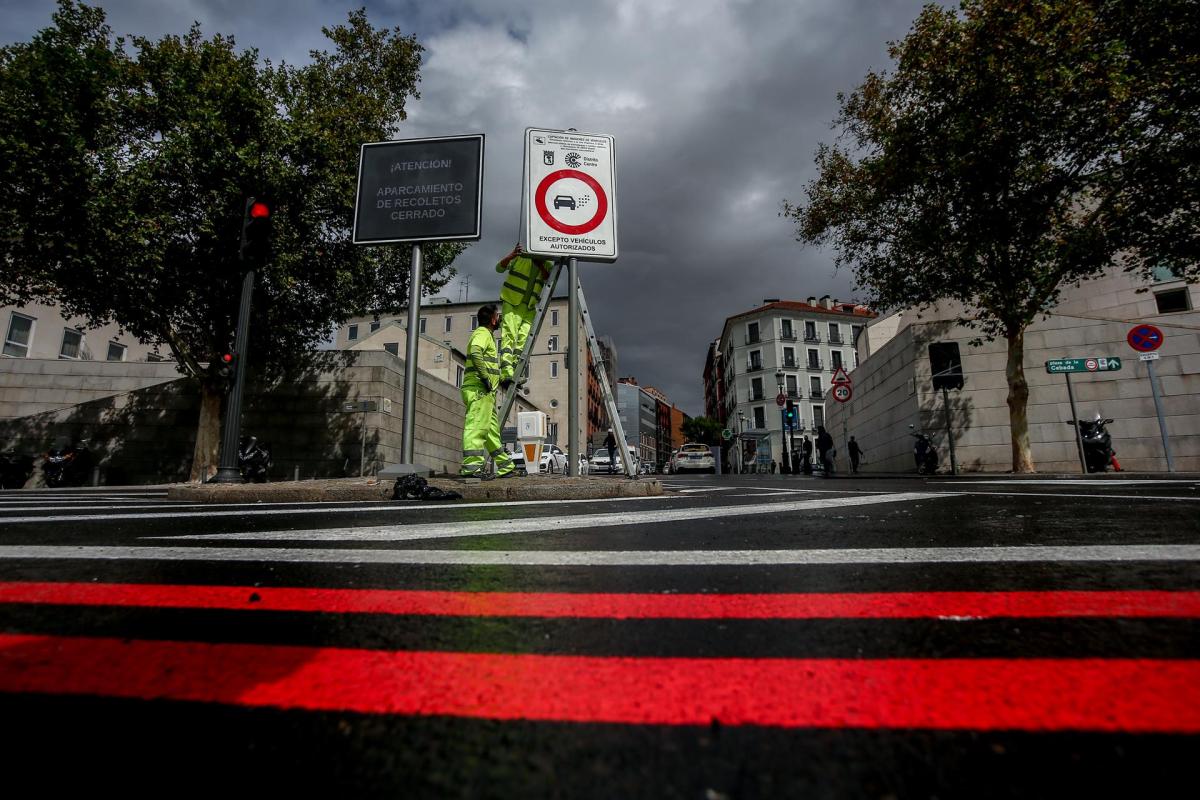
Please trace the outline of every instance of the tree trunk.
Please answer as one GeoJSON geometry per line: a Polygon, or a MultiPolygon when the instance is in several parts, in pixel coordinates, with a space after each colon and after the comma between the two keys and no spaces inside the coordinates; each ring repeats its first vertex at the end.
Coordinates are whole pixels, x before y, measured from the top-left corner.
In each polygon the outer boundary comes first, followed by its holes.
{"type": "Polygon", "coordinates": [[[191,482],[205,481],[216,473],[219,462],[219,455],[221,436],[221,416],[222,394],[202,381],[201,386],[201,404],[193,458],[189,479],[191,482]]]}
{"type": "Polygon", "coordinates": [[[1029,389],[1026,381],[1023,363],[1024,350],[1023,346],[1024,328],[1007,335],[1008,348],[1007,355],[1006,374],[1009,390],[1007,400],[1010,412],[1010,430],[1012,453],[1012,473],[1032,473],[1036,471],[1032,456],[1029,435],[1027,408],[1029,389]]]}

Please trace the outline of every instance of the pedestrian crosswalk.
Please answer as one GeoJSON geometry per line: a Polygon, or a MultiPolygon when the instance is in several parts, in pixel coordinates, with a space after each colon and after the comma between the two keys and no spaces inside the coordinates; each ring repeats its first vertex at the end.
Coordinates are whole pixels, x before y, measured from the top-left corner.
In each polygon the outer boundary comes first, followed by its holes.
{"type": "MultiPolygon", "coordinates": [[[[997,773],[1007,794],[1038,794],[1045,760],[1068,742],[1077,760],[1055,763],[1077,787],[1119,785],[1125,769],[1164,768],[1140,743],[1151,736],[1165,754],[1200,737],[1200,544],[1193,525],[1176,538],[1106,539],[1102,519],[1038,542],[1017,525],[1006,539],[985,523],[1013,523],[1029,506],[988,517],[1007,500],[945,491],[767,492],[748,500],[715,490],[649,501],[514,505],[476,502],[455,508],[387,505],[189,508],[112,493],[105,502],[147,504],[136,510],[97,511],[56,503],[39,515],[0,506],[0,704],[21,725],[50,712],[67,728],[105,702],[118,742],[147,748],[166,764],[180,757],[156,742],[197,728],[282,765],[278,737],[307,730],[294,757],[328,765],[335,751],[361,785],[400,787],[428,775],[483,769],[498,795],[521,794],[542,762],[561,763],[570,794],[588,794],[589,753],[612,753],[619,764],[654,764],[651,777],[622,793],[661,797],[706,764],[761,765],[750,780],[755,795],[846,758],[867,770],[912,752],[936,793],[977,795],[997,773]],[[49,538],[34,532],[44,519],[77,520],[79,527],[49,538]],[[354,748],[317,746],[342,730],[356,731],[354,748]],[[123,724],[154,713],[154,733],[123,724]],[[962,520],[946,534],[933,535],[936,519],[962,520]],[[813,756],[806,765],[786,757],[798,747],[813,756]],[[720,753],[694,744],[720,736],[720,753]],[[469,752],[449,743],[477,742],[469,752]],[[508,753],[527,754],[515,767],[508,753]]],[[[846,794],[867,794],[875,773],[852,773],[846,794]]]]}

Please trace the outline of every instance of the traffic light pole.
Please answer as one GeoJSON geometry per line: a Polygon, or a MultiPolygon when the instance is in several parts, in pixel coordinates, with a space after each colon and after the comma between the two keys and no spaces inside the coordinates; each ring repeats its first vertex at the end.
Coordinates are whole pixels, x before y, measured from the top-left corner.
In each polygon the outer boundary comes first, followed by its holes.
{"type": "Polygon", "coordinates": [[[234,349],[236,360],[233,385],[227,395],[223,427],[223,435],[219,469],[211,482],[218,483],[244,483],[238,462],[238,447],[240,439],[240,426],[247,352],[249,319],[256,271],[252,269],[246,272],[243,282],[234,349]]]}

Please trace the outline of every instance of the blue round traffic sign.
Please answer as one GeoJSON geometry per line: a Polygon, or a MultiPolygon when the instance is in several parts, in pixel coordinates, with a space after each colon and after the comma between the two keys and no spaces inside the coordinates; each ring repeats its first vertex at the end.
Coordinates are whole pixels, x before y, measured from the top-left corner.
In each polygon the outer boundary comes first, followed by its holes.
{"type": "Polygon", "coordinates": [[[1165,338],[1163,332],[1155,326],[1147,324],[1139,324],[1130,330],[1127,335],[1127,342],[1133,349],[1139,352],[1150,352],[1158,349],[1163,343],[1165,338]]]}

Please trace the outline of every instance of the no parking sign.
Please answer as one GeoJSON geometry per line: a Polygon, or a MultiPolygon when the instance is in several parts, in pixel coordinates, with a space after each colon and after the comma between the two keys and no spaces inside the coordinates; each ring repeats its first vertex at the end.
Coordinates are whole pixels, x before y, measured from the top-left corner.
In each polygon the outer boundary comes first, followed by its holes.
{"type": "Polygon", "coordinates": [[[612,136],[530,128],[526,132],[525,166],[524,237],[525,250],[530,254],[554,258],[573,257],[590,261],[615,261],[617,257],[616,207],[615,196],[615,142],[612,136]]]}

